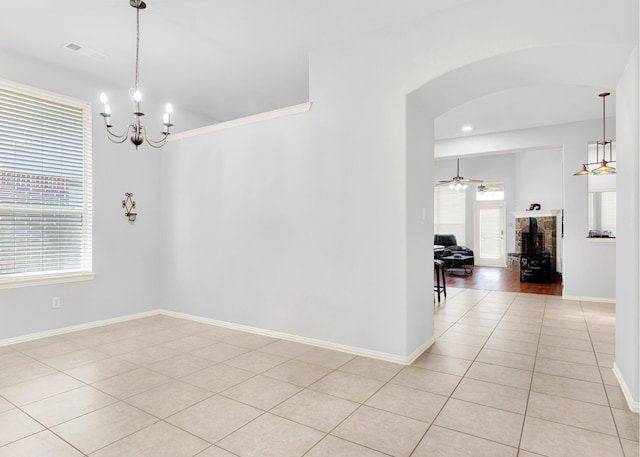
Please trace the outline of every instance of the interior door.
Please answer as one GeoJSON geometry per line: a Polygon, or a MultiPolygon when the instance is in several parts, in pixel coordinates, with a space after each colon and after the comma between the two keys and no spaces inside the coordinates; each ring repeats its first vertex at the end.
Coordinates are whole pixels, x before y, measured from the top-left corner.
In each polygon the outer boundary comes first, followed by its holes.
{"type": "Polygon", "coordinates": [[[475,202],[474,233],[474,253],[476,265],[487,266],[506,267],[505,222],[505,203],[502,201],[475,202]]]}

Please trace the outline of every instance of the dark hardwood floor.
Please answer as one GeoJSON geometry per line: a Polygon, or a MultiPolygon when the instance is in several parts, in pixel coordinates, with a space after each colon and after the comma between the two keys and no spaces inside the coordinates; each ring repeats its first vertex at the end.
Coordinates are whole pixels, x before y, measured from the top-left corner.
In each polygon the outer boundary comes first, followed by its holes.
{"type": "Polygon", "coordinates": [[[445,275],[447,287],[451,287],[473,289],[492,290],[550,295],[562,295],[562,280],[560,274],[556,274],[548,284],[542,283],[520,282],[520,276],[519,272],[508,271],[506,268],[474,266],[472,274],[466,276],[447,272],[445,275]]]}

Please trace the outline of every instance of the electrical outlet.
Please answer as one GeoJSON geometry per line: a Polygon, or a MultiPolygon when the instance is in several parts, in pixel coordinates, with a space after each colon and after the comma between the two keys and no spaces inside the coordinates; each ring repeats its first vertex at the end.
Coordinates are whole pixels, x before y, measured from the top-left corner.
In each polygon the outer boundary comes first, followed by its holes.
{"type": "Polygon", "coordinates": [[[52,297],[52,299],[51,303],[52,309],[59,309],[61,306],[61,298],[59,297],[52,297]]]}

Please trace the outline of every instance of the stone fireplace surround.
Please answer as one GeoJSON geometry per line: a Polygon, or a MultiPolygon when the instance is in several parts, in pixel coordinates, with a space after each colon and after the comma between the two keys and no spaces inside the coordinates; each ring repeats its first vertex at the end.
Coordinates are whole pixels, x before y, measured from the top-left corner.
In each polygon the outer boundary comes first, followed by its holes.
{"type": "Polygon", "coordinates": [[[543,243],[543,247],[542,252],[548,252],[551,256],[551,274],[556,273],[557,245],[557,216],[560,210],[539,210],[535,211],[524,211],[514,212],[515,218],[515,252],[507,255],[507,269],[514,271],[520,271],[520,259],[527,249],[523,246],[524,240],[523,233],[528,233],[529,227],[529,217],[535,217],[538,225],[538,233],[542,233],[543,243]]]}

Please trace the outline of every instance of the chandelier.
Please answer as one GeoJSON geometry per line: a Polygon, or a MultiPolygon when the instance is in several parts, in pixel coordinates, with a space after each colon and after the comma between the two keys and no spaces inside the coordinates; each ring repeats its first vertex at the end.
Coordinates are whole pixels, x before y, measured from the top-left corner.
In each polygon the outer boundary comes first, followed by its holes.
{"type": "Polygon", "coordinates": [[[164,145],[170,132],[170,127],[172,127],[171,116],[173,109],[171,104],[167,104],[163,120],[163,130],[160,138],[156,140],[152,140],[147,137],[147,130],[142,124],[141,119],[144,114],[141,110],[141,106],[142,96],[139,90],[139,61],[140,23],[139,18],[140,10],[146,8],[146,3],[141,0],[130,0],[130,5],[136,9],[136,49],[135,72],[135,85],[129,92],[133,99],[135,105],[134,118],[132,123],[128,125],[125,131],[121,134],[117,134],[112,131],[111,116],[111,109],[107,103],[108,99],[105,93],[100,94],[100,100],[103,105],[103,111],[101,115],[104,119],[104,123],[110,140],[115,143],[122,143],[129,138],[136,147],[136,149],[146,140],[149,145],[155,148],[159,148],[164,145]]]}
{"type": "Polygon", "coordinates": [[[606,140],[605,106],[605,98],[611,94],[609,92],[605,92],[598,95],[602,97],[603,107],[603,140],[596,143],[596,162],[586,163],[582,163],[582,169],[574,174],[573,176],[598,175],[616,174],[616,169],[608,165],[616,162],[613,159],[613,152],[612,150],[613,140],[606,140]],[[600,166],[590,171],[588,167],[594,165],[598,165],[600,166]],[[609,150],[609,160],[607,161],[606,159],[607,145],[609,150]],[[600,162],[600,148],[602,145],[602,159],[600,162]]]}

